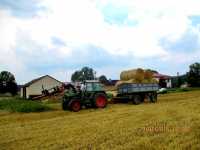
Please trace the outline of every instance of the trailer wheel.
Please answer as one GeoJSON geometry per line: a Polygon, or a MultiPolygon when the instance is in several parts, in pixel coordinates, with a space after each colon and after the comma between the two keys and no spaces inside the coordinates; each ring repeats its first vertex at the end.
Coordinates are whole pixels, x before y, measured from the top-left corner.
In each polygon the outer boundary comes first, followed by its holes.
{"type": "Polygon", "coordinates": [[[157,93],[152,93],[150,97],[150,101],[153,103],[157,102],[157,93]]]}
{"type": "Polygon", "coordinates": [[[102,108],[106,107],[107,103],[107,98],[105,94],[101,93],[97,94],[96,93],[94,100],[94,106],[98,108],[102,108]]]}
{"type": "Polygon", "coordinates": [[[133,98],[133,104],[137,105],[141,103],[142,101],[142,97],[139,95],[134,95],[133,98]]]}
{"type": "Polygon", "coordinates": [[[69,103],[69,108],[71,111],[78,112],[81,108],[81,104],[79,100],[71,100],[69,103]]]}

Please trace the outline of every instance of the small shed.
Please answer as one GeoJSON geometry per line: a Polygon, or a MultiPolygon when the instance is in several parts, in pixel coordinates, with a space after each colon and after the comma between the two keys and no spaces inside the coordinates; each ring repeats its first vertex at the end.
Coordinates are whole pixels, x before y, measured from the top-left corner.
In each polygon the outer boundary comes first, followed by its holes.
{"type": "Polygon", "coordinates": [[[41,95],[43,90],[46,89],[50,89],[58,86],[58,87],[62,86],[63,83],[52,77],[48,75],[47,75],[34,79],[31,81],[23,85],[21,88],[20,94],[22,98],[28,99],[35,96],[41,95]]]}

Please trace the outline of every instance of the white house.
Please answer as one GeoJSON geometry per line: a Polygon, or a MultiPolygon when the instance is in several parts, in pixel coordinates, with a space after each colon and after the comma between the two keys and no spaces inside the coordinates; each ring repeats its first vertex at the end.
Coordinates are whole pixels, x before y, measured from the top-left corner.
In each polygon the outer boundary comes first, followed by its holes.
{"type": "Polygon", "coordinates": [[[171,78],[173,78],[171,76],[158,73],[154,73],[153,77],[159,82],[159,86],[163,88],[171,88],[172,86],[172,82],[171,78]]]}
{"type": "Polygon", "coordinates": [[[48,75],[47,75],[40,77],[29,82],[24,85],[21,89],[21,97],[25,98],[27,99],[32,97],[35,96],[41,95],[43,90],[45,89],[49,89],[53,88],[57,86],[61,87],[63,83],[52,77],[48,75]]]}

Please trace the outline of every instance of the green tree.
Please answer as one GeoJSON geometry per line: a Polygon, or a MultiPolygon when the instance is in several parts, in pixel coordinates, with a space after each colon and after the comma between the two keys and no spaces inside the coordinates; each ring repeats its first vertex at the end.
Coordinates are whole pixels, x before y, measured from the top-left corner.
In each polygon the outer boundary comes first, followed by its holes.
{"type": "Polygon", "coordinates": [[[172,87],[177,88],[175,87],[179,87],[183,84],[187,83],[187,76],[185,73],[184,75],[176,76],[175,76],[171,78],[172,82],[172,87]]]}
{"type": "Polygon", "coordinates": [[[189,67],[190,69],[188,73],[187,72],[187,76],[188,82],[191,86],[196,87],[200,86],[200,63],[196,63],[198,62],[195,63],[190,65],[189,67]]]}
{"type": "Polygon", "coordinates": [[[71,77],[71,81],[75,82],[76,81],[81,81],[90,80],[94,80],[95,78],[95,73],[93,69],[88,67],[83,67],[82,69],[74,72],[71,77]]]}
{"type": "Polygon", "coordinates": [[[103,84],[108,84],[109,81],[108,80],[105,75],[102,75],[99,77],[99,81],[103,84]]]}
{"type": "Polygon", "coordinates": [[[0,93],[4,93],[9,92],[13,95],[16,95],[17,93],[17,84],[15,80],[15,78],[13,74],[7,71],[2,71],[0,74],[0,93]]]}

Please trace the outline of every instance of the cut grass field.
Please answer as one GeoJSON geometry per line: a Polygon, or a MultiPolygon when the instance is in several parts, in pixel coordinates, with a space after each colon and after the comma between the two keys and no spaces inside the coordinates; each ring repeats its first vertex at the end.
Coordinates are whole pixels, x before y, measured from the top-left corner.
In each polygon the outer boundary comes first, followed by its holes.
{"type": "Polygon", "coordinates": [[[61,110],[60,104],[52,104],[49,106],[54,108],[54,111],[50,111],[38,113],[12,113],[4,111],[0,111],[0,149],[56,149],[126,149],[136,149],[140,150],[145,149],[151,150],[166,149],[193,149],[200,150],[200,91],[188,91],[190,92],[172,93],[159,96],[157,103],[145,103],[140,105],[122,104],[109,104],[107,108],[103,109],[84,109],[77,113],[61,110]]]}

